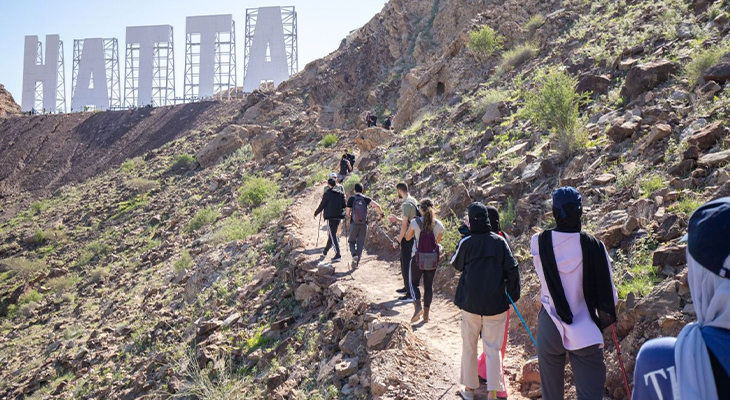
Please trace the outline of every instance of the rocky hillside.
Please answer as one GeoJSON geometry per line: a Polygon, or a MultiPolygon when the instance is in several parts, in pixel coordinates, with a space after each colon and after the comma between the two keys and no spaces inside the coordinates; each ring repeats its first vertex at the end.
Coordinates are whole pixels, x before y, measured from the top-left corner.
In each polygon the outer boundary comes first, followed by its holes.
{"type": "MultiPolygon", "coordinates": [[[[11,184],[0,206],[5,212],[0,230],[0,376],[0,398],[120,398],[186,396],[202,398],[438,398],[446,387],[431,388],[427,379],[396,360],[423,353],[422,364],[440,378],[436,353],[424,348],[418,332],[389,318],[389,310],[367,300],[369,294],[341,288],[341,276],[312,262],[312,249],[305,248],[301,197],[323,181],[345,148],[358,153],[357,175],[346,183],[348,190],[359,179],[390,213],[397,209],[393,186],[400,180],[408,181],[418,198],[432,197],[447,228],[446,252],[455,250],[457,221],[470,201],[478,200],[497,205],[521,266],[523,291],[519,306],[532,330],[537,328],[538,285],[529,250],[529,236],[551,226],[549,195],[559,185],[575,185],[586,199],[584,228],[602,238],[609,250],[620,295],[618,333],[630,380],[638,347],[649,338],[676,334],[695,316],[687,284],[683,245],[678,243],[692,211],[707,199],[730,195],[730,135],[726,126],[730,95],[724,84],[730,78],[728,4],[717,1],[457,1],[393,0],[365,26],[351,34],[333,54],[314,62],[272,93],[255,92],[243,103],[212,103],[177,126],[189,113],[164,108],[147,112],[171,116],[144,129],[123,128],[125,113],[88,116],[12,118],[0,123],[4,146],[18,155],[0,168],[11,184]],[[53,126],[84,126],[72,118],[109,118],[86,132],[130,139],[96,143],[89,152],[64,152],[59,163],[44,162],[33,175],[20,168],[36,147],[21,147],[21,137],[54,139],[53,126]],[[362,127],[361,116],[368,110],[395,115],[397,132],[362,127]],[[23,205],[21,190],[37,189],[53,188],[53,192],[23,205]],[[85,174],[70,174],[69,162],[84,166],[85,174]]],[[[533,348],[519,323],[513,323],[509,351],[524,357],[524,368],[509,377],[525,397],[540,398],[533,348]]],[[[613,344],[607,334],[608,398],[627,399],[613,344]]],[[[439,293],[450,297],[457,277],[446,264],[438,272],[439,293]]],[[[386,238],[373,232],[367,250],[388,261],[386,238]]],[[[574,399],[569,376],[566,392],[574,399]]]]}
{"type": "Polygon", "coordinates": [[[11,93],[5,89],[4,85],[0,84],[0,118],[3,118],[12,115],[20,113],[20,107],[15,101],[11,93]]]}

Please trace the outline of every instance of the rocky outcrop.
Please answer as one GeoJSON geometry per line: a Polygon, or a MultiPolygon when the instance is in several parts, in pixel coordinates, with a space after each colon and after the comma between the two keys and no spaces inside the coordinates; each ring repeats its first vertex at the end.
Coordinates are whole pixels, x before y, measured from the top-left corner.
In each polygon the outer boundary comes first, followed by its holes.
{"type": "Polygon", "coordinates": [[[219,160],[233,153],[244,145],[244,141],[249,135],[248,131],[244,128],[238,125],[230,125],[221,132],[210,142],[204,147],[196,153],[195,158],[202,168],[206,168],[215,163],[219,160]]]}
{"type": "Polygon", "coordinates": [[[621,91],[622,96],[632,100],[641,94],[668,80],[671,74],[677,71],[677,65],[668,60],[659,60],[644,64],[638,65],[631,68],[628,73],[623,87],[621,91]]]}
{"type": "Polygon", "coordinates": [[[4,85],[0,84],[0,118],[2,118],[17,114],[19,114],[21,110],[20,106],[16,103],[11,93],[5,89],[4,85]]]}

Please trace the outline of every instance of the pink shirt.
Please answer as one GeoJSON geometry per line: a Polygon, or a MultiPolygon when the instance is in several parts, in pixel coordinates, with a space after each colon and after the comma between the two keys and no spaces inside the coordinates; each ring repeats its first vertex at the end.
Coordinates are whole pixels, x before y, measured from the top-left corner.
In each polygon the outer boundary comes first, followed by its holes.
{"type": "MultiPolygon", "coordinates": [[[[598,344],[603,345],[603,335],[592,319],[586,305],[583,290],[583,264],[579,233],[566,233],[553,231],[552,235],[554,251],[560,277],[567,301],[573,314],[573,321],[571,325],[566,324],[559,318],[546,283],[539,252],[538,235],[533,236],[531,242],[531,251],[535,268],[539,276],[541,287],[541,302],[548,314],[554,322],[563,339],[563,344],[566,350],[576,350],[598,344]]],[[[615,304],[619,300],[611,277],[615,304]]],[[[606,255],[608,262],[609,270],[611,267],[610,258],[606,255]]]]}

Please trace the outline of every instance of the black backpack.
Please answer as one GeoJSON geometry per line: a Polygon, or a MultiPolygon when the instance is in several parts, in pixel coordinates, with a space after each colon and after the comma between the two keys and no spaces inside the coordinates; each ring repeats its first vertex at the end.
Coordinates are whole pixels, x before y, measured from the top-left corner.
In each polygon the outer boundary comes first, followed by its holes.
{"type": "Polygon", "coordinates": [[[358,225],[362,225],[367,224],[367,215],[368,205],[365,198],[361,195],[355,195],[353,198],[353,205],[352,209],[353,223],[358,225]]]}

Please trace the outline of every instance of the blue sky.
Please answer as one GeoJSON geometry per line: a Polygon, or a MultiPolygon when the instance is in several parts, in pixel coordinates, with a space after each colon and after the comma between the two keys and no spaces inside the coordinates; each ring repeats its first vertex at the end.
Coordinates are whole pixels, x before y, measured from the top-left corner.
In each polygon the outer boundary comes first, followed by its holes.
{"type": "Polygon", "coordinates": [[[280,1],[264,0],[249,1],[241,0],[119,0],[115,1],[103,0],[89,1],[73,0],[0,0],[0,81],[11,93],[19,104],[21,99],[24,35],[37,35],[45,45],[45,34],[59,34],[64,43],[67,102],[70,106],[73,39],[99,37],[117,37],[120,43],[121,76],[124,74],[124,39],[126,26],[169,24],[173,26],[175,37],[176,90],[179,97],[183,96],[184,69],[185,17],[198,15],[231,14],[236,22],[238,65],[238,83],[242,86],[243,74],[243,52],[245,16],[246,9],[267,6],[295,6],[298,14],[299,62],[300,71],[309,62],[322,57],[337,49],[341,41],[349,32],[362,26],[382,9],[387,0],[344,1],[340,0],[284,0],[280,1]]]}

